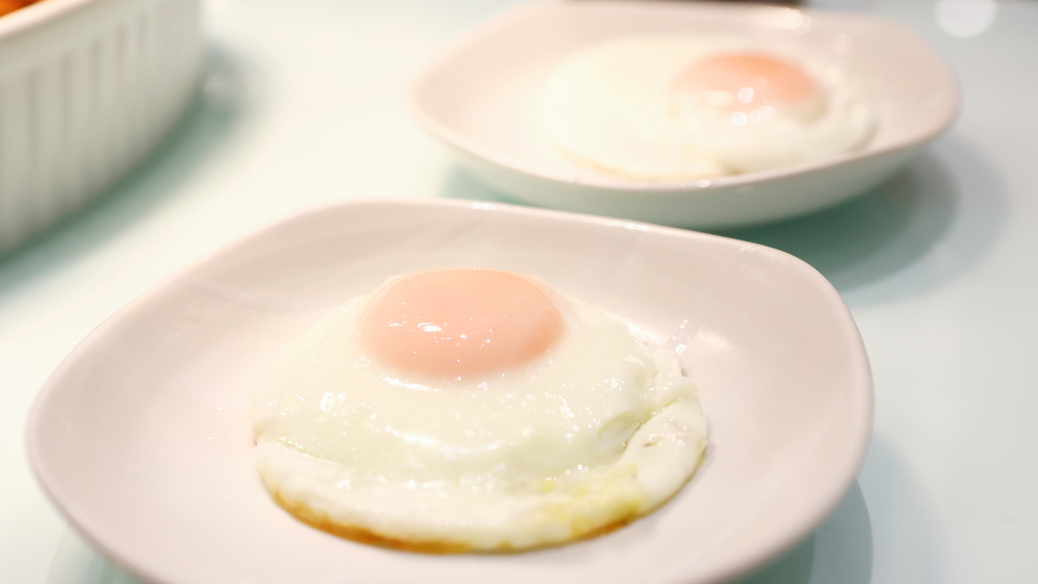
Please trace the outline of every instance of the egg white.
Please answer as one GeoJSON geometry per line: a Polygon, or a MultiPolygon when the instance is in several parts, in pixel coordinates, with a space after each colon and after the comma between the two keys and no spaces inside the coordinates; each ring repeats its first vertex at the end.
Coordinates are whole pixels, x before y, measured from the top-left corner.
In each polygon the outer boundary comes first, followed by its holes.
{"type": "Polygon", "coordinates": [[[278,352],[255,392],[252,411],[259,473],[276,500],[298,518],[339,535],[412,549],[447,551],[514,550],[566,542],[621,524],[653,510],[677,492],[694,472],[705,448],[707,427],[692,383],[683,373],[675,352],[647,349],[624,324],[577,300],[558,298],[566,324],[564,334],[543,357],[525,366],[475,379],[434,380],[384,367],[366,356],[358,341],[358,321],[371,295],[355,299],[326,317],[278,352]]]}
{"type": "Polygon", "coordinates": [[[561,61],[545,84],[537,108],[538,123],[550,142],[567,157],[598,170],[636,180],[649,181],[700,179],[780,168],[827,159],[862,145],[875,129],[876,117],[861,83],[840,65],[813,58],[799,59],[762,42],[735,36],[647,35],[615,39],[581,49],[561,61]],[[806,71],[820,83],[822,95],[818,107],[804,109],[777,107],[745,116],[723,109],[714,108],[673,89],[674,81],[696,61],[714,54],[737,51],[767,53],[804,62],[806,71]]]}

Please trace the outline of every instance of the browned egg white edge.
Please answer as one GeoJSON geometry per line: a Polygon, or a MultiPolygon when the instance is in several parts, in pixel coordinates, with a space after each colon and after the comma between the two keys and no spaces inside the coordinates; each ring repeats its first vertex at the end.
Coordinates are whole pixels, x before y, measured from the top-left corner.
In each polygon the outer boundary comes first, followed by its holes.
{"type": "Polygon", "coordinates": [[[635,510],[627,510],[617,519],[607,524],[588,530],[582,531],[571,538],[556,542],[519,548],[515,548],[507,544],[491,549],[475,549],[468,545],[455,542],[388,537],[374,532],[364,526],[335,523],[324,513],[316,512],[304,503],[287,498],[278,490],[264,483],[275,502],[296,519],[314,528],[353,542],[399,551],[442,555],[467,553],[486,554],[519,553],[564,546],[572,543],[594,539],[620,529],[641,518],[651,515],[666,505],[681,492],[698,471],[708,454],[709,444],[707,448],[702,452],[696,465],[683,485],[658,505],[641,513],[635,510]]]}

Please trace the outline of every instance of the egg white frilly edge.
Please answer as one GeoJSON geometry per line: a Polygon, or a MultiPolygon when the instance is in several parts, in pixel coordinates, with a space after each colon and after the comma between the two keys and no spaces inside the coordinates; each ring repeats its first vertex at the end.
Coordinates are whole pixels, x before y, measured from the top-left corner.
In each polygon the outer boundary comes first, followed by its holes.
{"type": "Polygon", "coordinates": [[[415,485],[408,483],[371,484],[344,491],[336,486],[354,478],[352,472],[333,462],[307,455],[290,446],[275,441],[259,441],[257,452],[260,472],[279,503],[307,522],[332,532],[360,539],[385,540],[405,548],[496,550],[520,549],[555,544],[591,535],[648,513],[674,495],[693,473],[705,446],[706,422],[696,400],[682,399],[663,410],[643,425],[632,438],[620,460],[607,468],[597,470],[595,480],[550,489],[548,484],[535,492],[516,494],[487,491],[474,500],[467,487],[455,484],[415,485]]]}
{"type": "MultiPolygon", "coordinates": [[[[258,472],[276,501],[300,520],[334,534],[357,540],[422,551],[508,551],[555,545],[605,532],[653,511],[677,493],[695,472],[707,444],[707,424],[691,381],[683,375],[677,354],[669,350],[645,348],[623,323],[577,301],[568,298],[570,335],[559,351],[592,351],[597,356],[615,351],[619,381],[607,385],[621,391],[642,393],[635,397],[648,402],[639,422],[631,423],[622,408],[596,406],[624,424],[600,419],[587,443],[616,441],[616,455],[609,455],[605,464],[579,466],[548,476],[538,470],[504,480],[494,480],[497,466],[473,474],[471,467],[454,475],[405,479],[306,452],[307,436],[296,440],[286,428],[292,419],[312,415],[320,396],[306,395],[322,391],[306,352],[335,345],[330,339],[350,335],[360,302],[353,302],[326,318],[284,348],[271,366],[274,377],[297,366],[311,379],[297,389],[283,390],[284,381],[261,385],[254,397],[253,414],[258,472]]],[[[370,400],[399,390],[406,401],[393,402],[411,408],[406,388],[388,387],[363,395],[370,400]]],[[[568,384],[552,384],[552,371],[538,371],[536,377],[554,389],[568,384]]],[[[412,392],[420,412],[430,392],[412,392]]],[[[392,452],[371,454],[381,465],[392,452]]],[[[580,406],[576,397],[571,405],[591,411],[593,406],[580,406]]],[[[323,423],[342,423],[326,415],[323,423]]],[[[551,357],[564,362],[565,354],[551,357]]]]}

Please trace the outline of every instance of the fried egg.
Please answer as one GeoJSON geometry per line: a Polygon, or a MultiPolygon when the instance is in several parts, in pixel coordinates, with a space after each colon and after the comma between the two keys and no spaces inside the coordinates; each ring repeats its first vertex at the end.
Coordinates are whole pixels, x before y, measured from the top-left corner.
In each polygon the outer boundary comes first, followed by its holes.
{"type": "Polygon", "coordinates": [[[418,272],[395,277],[367,295],[351,299],[276,353],[253,394],[252,418],[259,474],[275,501],[309,525],[355,540],[412,550],[445,552],[518,550],[561,543],[602,533],[654,510],[679,491],[696,469],[705,448],[707,427],[693,386],[674,351],[648,347],[622,322],[581,301],[563,296],[533,277],[496,270],[469,268],[418,272]]]}
{"type": "Polygon", "coordinates": [[[776,50],[759,41],[731,36],[651,35],[619,38],[584,48],[563,59],[546,82],[539,101],[537,116],[547,140],[568,158],[610,174],[642,181],[691,180],[767,170],[824,160],[862,146],[872,134],[877,120],[859,81],[842,66],[813,57],[810,61],[776,50]]]}

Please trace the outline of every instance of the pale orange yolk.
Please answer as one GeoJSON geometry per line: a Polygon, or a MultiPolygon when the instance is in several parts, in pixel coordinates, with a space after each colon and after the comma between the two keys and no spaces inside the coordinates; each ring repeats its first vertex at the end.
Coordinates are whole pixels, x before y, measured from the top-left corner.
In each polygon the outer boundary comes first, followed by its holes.
{"type": "Polygon", "coordinates": [[[517,274],[487,269],[451,269],[426,272],[405,277],[388,286],[368,307],[361,324],[361,340],[374,359],[409,372],[454,377],[502,370],[527,363],[541,356],[559,337],[563,329],[562,316],[552,297],[541,286],[517,274]]]}
{"type": "Polygon", "coordinates": [[[808,101],[818,93],[818,86],[798,65],[766,55],[749,53],[729,53],[712,56],[695,63],[675,80],[674,88],[680,91],[702,94],[707,103],[715,107],[743,111],[749,111],[765,105],[792,105],[808,101]]]}

